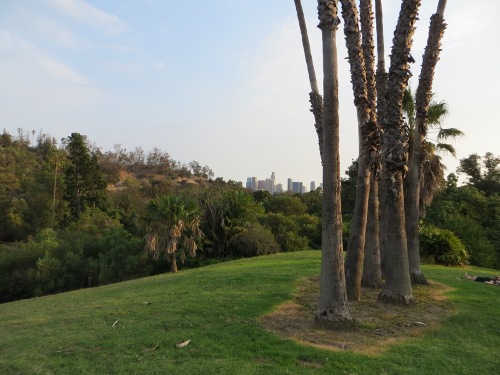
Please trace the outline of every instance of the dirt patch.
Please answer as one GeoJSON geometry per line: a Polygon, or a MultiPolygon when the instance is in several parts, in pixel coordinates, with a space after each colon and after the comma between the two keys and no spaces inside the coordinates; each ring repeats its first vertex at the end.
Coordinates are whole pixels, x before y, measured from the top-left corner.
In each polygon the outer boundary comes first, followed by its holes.
{"type": "Polygon", "coordinates": [[[266,329],[275,333],[282,337],[304,344],[334,351],[349,350],[366,354],[378,354],[387,349],[389,345],[400,342],[411,337],[418,337],[428,330],[437,328],[441,320],[455,313],[445,294],[453,289],[441,284],[433,282],[427,286],[415,286],[412,290],[417,303],[410,306],[387,305],[376,301],[380,290],[376,289],[363,288],[361,302],[348,302],[348,307],[352,317],[356,320],[355,328],[347,331],[335,331],[321,329],[313,326],[314,315],[317,309],[317,302],[319,298],[319,277],[300,279],[294,299],[281,305],[274,311],[262,317],[259,321],[266,329]]]}

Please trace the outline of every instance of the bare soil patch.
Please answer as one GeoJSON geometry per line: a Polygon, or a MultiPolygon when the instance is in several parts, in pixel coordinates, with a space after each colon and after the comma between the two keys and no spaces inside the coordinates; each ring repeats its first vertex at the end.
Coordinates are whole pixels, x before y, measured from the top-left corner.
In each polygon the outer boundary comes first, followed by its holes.
{"type": "Polygon", "coordinates": [[[314,315],[317,309],[317,302],[319,298],[319,276],[301,279],[298,284],[294,299],[281,305],[274,311],[262,317],[260,322],[266,329],[275,333],[282,337],[304,344],[334,351],[349,350],[366,354],[378,354],[386,350],[388,346],[406,339],[419,336],[429,330],[439,328],[440,321],[454,313],[452,305],[447,299],[445,294],[453,288],[434,282],[427,286],[415,286],[412,291],[417,302],[410,306],[388,305],[376,301],[381,289],[363,288],[361,302],[348,302],[349,311],[356,322],[355,328],[345,331],[321,329],[313,325],[314,315]]]}

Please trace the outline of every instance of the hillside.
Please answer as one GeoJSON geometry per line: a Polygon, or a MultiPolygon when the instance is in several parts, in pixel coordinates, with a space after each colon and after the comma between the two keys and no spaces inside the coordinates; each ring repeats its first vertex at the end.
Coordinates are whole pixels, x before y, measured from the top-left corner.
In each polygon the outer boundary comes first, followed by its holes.
{"type": "MultiPolygon", "coordinates": [[[[0,305],[0,328],[2,335],[0,346],[0,373],[5,374],[213,374],[294,374],[322,373],[377,374],[411,374],[434,373],[448,374],[493,373],[498,369],[498,358],[500,315],[497,311],[500,288],[462,280],[464,269],[425,266],[424,270],[430,279],[447,285],[450,289],[444,296],[454,311],[454,315],[444,318],[438,325],[391,346],[380,354],[361,354],[347,349],[334,352],[301,345],[265,330],[260,323],[262,316],[276,309],[280,304],[293,299],[301,280],[318,274],[320,254],[317,250],[273,255],[229,262],[173,274],[167,274],[106,286],[0,305]],[[191,340],[187,346],[177,349],[176,343],[191,340]]],[[[489,274],[489,270],[468,268],[469,273],[489,274]]]]}

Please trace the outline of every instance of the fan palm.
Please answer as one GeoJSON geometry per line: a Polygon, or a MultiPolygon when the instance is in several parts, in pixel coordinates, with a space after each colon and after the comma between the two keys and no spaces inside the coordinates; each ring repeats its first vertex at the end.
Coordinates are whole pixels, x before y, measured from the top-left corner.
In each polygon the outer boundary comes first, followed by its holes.
{"type": "Polygon", "coordinates": [[[175,195],[169,195],[160,197],[149,202],[146,207],[146,211],[145,220],[147,224],[146,245],[146,250],[152,252],[155,260],[163,253],[166,260],[170,262],[172,272],[177,272],[177,267],[176,252],[180,251],[180,259],[183,264],[186,259],[186,254],[194,258],[197,248],[196,240],[204,236],[200,228],[200,220],[199,211],[196,202],[192,200],[182,198],[175,195]]]}
{"type": "MultiPolygon", "coordinates": [[[[448,153],[456,157],[456,150],[454,146],[446,141],[457,139],[465,134],[457,128],[444,128],[441,126],[442,122],[449,114],[449,107],[447,103],[443,101],[431,101],[429,109],[426,124],[428,127],[428,132],[422,148],[422,158],[419,207],[420,207],[420,215],[424,216],[426,207],[430,205],[434,196],[437,191],[444,183],[444,172],[446,168],[442,162],[440,154],[448,153]]],[[[416,111],[415,96],[409,87],[405,92],[403,100],[403,110],[410,133],[410,151],[413,140],[412,134],[415,127],[416,119],[416,111]]]]}

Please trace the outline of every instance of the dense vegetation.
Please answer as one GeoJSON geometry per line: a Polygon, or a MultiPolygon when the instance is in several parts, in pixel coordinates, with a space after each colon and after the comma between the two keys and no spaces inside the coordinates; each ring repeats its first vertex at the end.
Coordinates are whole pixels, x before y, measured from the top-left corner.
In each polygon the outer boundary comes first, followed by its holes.
{"type": "MultiPolygon", "coordinates": [[[[3,131],[0,141],[0,302],[101,285],[166,272],[170,267],[166,261],[179,260],[179,267],[194,267],[216,261],[321,247],[321,190],[301,195],[284,194],[273,196],[263,191],[249,192],[236,182],[215,178],[211,169],[194,161],[186,165],[171,159],[168,153],[156,148],[148,152],[138,148],[129,152],[117,144],[114,151],[103,152],[82,135],[75,132],[63,140],[59,148],[55,140],[44,134],[29,133],[20,130],[15,137],[3,131]],[[180,233],[174,247],[168,228],[161,228],[146,207],[162,199],[176,203],[176,210],[189,208],[203,235],[193,236],[193,232],[180,233]],[[144,250],[153,249],[147,239],[163,244],[163,252],[144,250]]],[[[472,264],[500,268],[500,194],[499,160],[488,153],[483,159],[475,155],[463,160],[459,171],[470,177],[468,185],[458,187],[453,174],[435,199],[422,223],[441,235],[435,235],[422,241],[426,258],[440,263],[463,264],[468,258],[472,264]],[[441,245],[434,249],[442,241],[446,242],[446,251],[441,245]],[[439,252],[451,252],[445,257],[439,252]]],[[[345,241],[347,237],[355,192],[356,163],[353,163],[342,183],[345,241]]],[[[171,225],[176,224],[181,216],[163,216],[171,219],[171,225]]]]}

